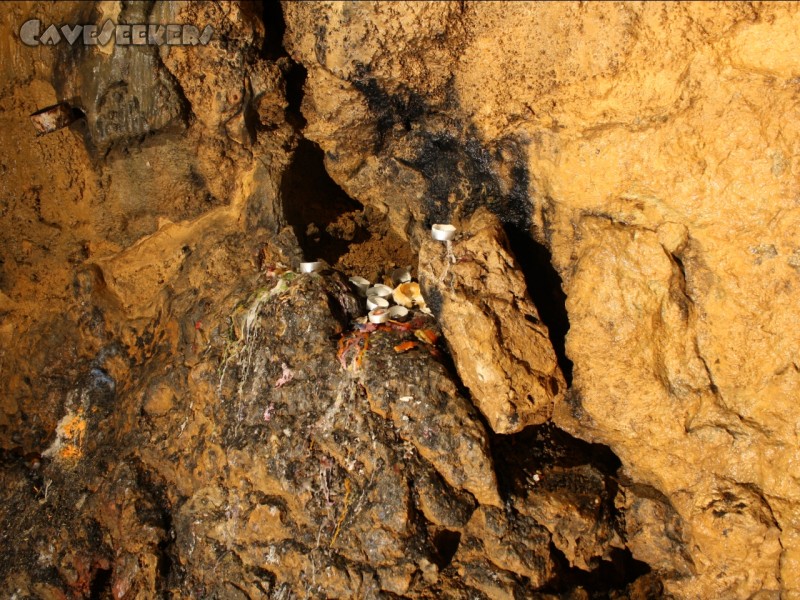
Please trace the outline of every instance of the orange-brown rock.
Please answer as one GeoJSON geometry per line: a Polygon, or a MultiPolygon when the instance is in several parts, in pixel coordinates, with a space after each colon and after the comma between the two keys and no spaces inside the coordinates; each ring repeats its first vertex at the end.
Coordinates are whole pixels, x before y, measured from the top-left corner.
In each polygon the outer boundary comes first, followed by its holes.
{"type": "Polygon", "coordinates": [[[552,564],[550,557],[541,552],[540,540],[547,537],[544,529],[534,520],[522,515],[509,515],[498,509],[480,507],[473,514],[465,529],[463,541],[454,559],[456,567],[466,583],[492,598],[513,599],[524,589],[512,574],[517,573],[529,579],[536,588],[542,586],[551,575],[552,564]]]}
{"type": "MultiPolygon", "coordinates": [[[[429,4],[287,4],[287,48],[308,70],[305,110],[309,135],[326,150],[326,165],[335,180],[354,197],[387,213],[390,222],[419,248],[430,224],[467,216],[481,204],[546,245],[563,283],[570,326],[565,348],[575,367],[572,391],[554,418],[576,435],[607,444],[619,455],[630,478],[654,489],[665,506],[649,514],[675,514],[692,575],[671,577],[667,590],[677,596],[746,598],[758,593],[800,595],[800,487],[790,474],[796,461],[798,409],[798,284],[797,129],[796,81],[800,71],[799,13],[796,4],[645,3],[641,4],[433,3],[429,4]]],[[[640,544],[643,558],[659,545],[640,544]]]]}
{"type": "Polygon", "coordinates": [[[508,242],[499,220],[487,210],[481,208],[465,223],[457,239],[449,245],[432,239],[422,241],[419,258],[419,276],[429,303],[433,306],[440,321],[457,369],[472,398],[496,433],[516,433],[528,425],[544,423],[552,417],[554,405],[562,399],[566,387],[548,333],[527,293],[525,279],[508,246],[508,242]]]}
{"type": "Polygon", "coordinates": [[[694,598],[800,597],[800,486],[794,474],[797,461],[800,233],[797,82],[800,75],[800,8],[791,3],[520,3],[451,2],[262,3],[7,3],[0,16],[0,536],[0,585],[21,597],[287,596],[369,597],[382,593],[419,598],[553,594],[694,598]],[[348,330],[356,301],[333,272],[292,281],[273,295],[262,288],[314,249],[314,237],[336,237],[341,248],[322,257],[381,276],[421,252],[420,269],[462,382],[426,352],[445,350],[397,332],[379,331],[357,372],[340,368],[335,337],[348,330]],[[53,24],[193,21],[216,31],[207,47],[23,46],[18,27],[32,16],[53,24]],[[64,101],[86,116],[48,135],[35,136],[30,113],[64,101]],[[463,229],[449,264],[445,246],[429,239],[430,224],[453,221],[463,229]],[[534,240],[546,248],[553,266],[533,266],[534,240]],[[564,294],[559,325],[544,300],[564,294]],[[595,445],[584,444],[549,425],[520,427],[546,419],[595,445]],[[490,426],[477,414],[458,384],[465,383],[490,426]],[[239,317],[259,326],[243,343],[239,317]],[[392,349],[408,337],[420,343],[403,355],[392,349]],[[400,405],[413,387],[421,404],[400,405]],[[478,260],[457,261],[464,247],[478,260]],[[564,435],[558,452],[545,441],[564,435]]]}

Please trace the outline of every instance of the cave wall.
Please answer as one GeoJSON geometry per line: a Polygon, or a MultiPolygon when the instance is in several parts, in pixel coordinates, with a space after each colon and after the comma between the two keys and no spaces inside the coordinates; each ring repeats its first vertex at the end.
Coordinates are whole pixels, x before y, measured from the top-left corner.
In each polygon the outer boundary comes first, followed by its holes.
{"type": "MultiPolygon", "coordinates": [[[[287,49],[308,71],[303,111],[308,123],[304,134],[323,148],[329,174],[353,197],[386,213],[392,225],[418,245],[431,221],[467,219],[478,205],[487,205],[509,225],[523,229],[548,248],[563,283],[570,326],[565,350],[575,369],[571,395],[556,408],[555,421],[578,436],[608,444],[622,459],[625,475],[663,494],[681,517],[686,560],[666,560],[676,575],[668,589],[680,597],[748,597],[762,590],[799,595],[798,484],[793,472],[797,454],[798,328],[798,159],[797,136],[800,14],[796,5],[709,3],[431,3],[285,2],[287,49]]],[[[657,553],[644,533],[638,556],[657,553]]]]}
{"type": "Polygon", "coordinates": [[[6,445],[37,446],[52,433],[62,403],[56,391],[74,376],[79,361],[92,361],[99,369],[124,369],[108,348],[115,345],[137,354],[140,362],[152,352],[154,334],[173,320],[169,301],[180,294],[190,293],[197,304],[256,270],[259,249],[268,239],[279,240],[282,231],[289,237],[283,246],[292,257],[294,239],[279,208],[280,177],[290,160],[295,134],[283,116],[286,103],[281,62],[258,60],[265,33],[259,16],[248,17],[248,5],[221,7],[159,3],[75,3],[47,4],[17,3],[3,13],[2,91],[3,171],[2,252],[3,367],[11,376],[3,381],[5,409],[0,420],[6,445]],[[209,24],[232,41],[230,48],[87,47],[80,44],[28,47],[19,42],[20,24],[36,16],[46,28],[50,23],[147,22],[148,13],[158,22],[196,22],[209,24]],[[67,102],[83,111],[85,118],[49,135],[35,136],[28,115],[57,102],[67,102]],[[214,74],[198,82],[195,60],[214,74]],[[255,117],[249,131],[242,116],[249,110],[255,117]],[[40,400],[52,396],[50,406],[40,400]]]}
{"type": "MultiPolygon", "coordinates": [[[[622,462],[616,508],[624,514],[624,543],[609,532],[601,547],[572,552],[580,564],[622,545],[657,574],[669,593],[681,598],[800,595],[797,453],[797,280],[800,269],[796,132],[800,46],[798,6],[792,4],[656,3],[284,2],[278,17],[254,3],[62,3],[14,3],[0,15],[0,99],[2,202],[0,209],[0,446],[30,454],[52,448],[68,416],[94,405],[89,430],[72,472],[56,464],[64,480],[98,481],[80,520],[109,532],[117,563],[77,567],[98,543],[87,534],[59,541],[65,549],[59,576],[80,592],[93,573],[107,569],[116,594],[163,591],[157,556],[168,555],[210,590],[216,584],[209,568],[228,554],[209,545],[194,560],[193,514],[205,514],[209,531],[197,533],[238,547],[254,582],[265,580],[249,534],[232,535],[219,498],[221,473],[231,490],[242,477],[271,493],[279,487],[262,464],[231,451],[243,467],[230,473],[221,431],[240,417],[217,414],[215,362],[234,306],[264,280],[263,264],[296,264],[301,252],[286,216],[280,187],[300,137],[320,145],[327,173],[356,204],[387,220],[390,235],[430,258],[429,225],[450,220],[472,234],[475,223],[500,222],[482,231],[505,270],[524,264],[535,248],[556,270],[524,273],[530,297],[551,293],[549,280],[560,278],[570,330],[541,361],[559,389],[531,423],[546,417],[579,438],[608,445],[622,462]],[[46,22],[88,22],[103,18],[211,23],[220,37],[207,47],[108,51],[20,46],[17,26],[34,14],[46,22]],[[87,118],[47,136],[34,137],[28,115],[60,100],[81,108],[87,118]],[[175,527],[136,519],[130,493],[177,521],[175,527]],[[297,64],[306,70],[301,105],[292,107],[292,76],[297,64]],[[284,56],[278,27],[267,18],[285,19],[284,56]]],[[[480,508],[463,539],[485,537],[492,508],[480,508]]],[[[349,571],[330,585],[344,595],[370,583],[349,571]]],[[[76,483],[60,496],[66,519],[86,491],[76,483]]],[[[463,297],[440,306],[441,323],[459,323],[463,297]]],[[[386,590],[411,579],[415,565],[383,574],[386,590]]],[[[542,375],[527,366],[512,371],[511,391],[542,375]]],[[[20,553],[4,567],[18,577],[38,555],[20,553]]],[[[284,577],[303,577],[304,551],[295,549],[284,577]]],[[[521,277],[509,275],[508,289],[494,276],[498,292],[525,296],[521,277]]],[[[459,555],[464,564],[490,564],[470,546],[459,555]]],[[[508,357],[502,335],[489,343],[487,356],[508,357]]],[[[252,518],[286,534],[264,508],[252,518]]],[[[500,332],[531,330],[498,308],[509,324],[500,332]]],[[[450,349],[470,351],[469,327],[450,349]]],[[[286,514],[310,519],[300,503],[286,514]]],[[[264,405],[249,416],[263,427],[264,405]]],[[[3,519],[24,504],[6,504],[3,519]]],[[[494,524],[499,541],[510,526],[494,524]]],[[[526,510],[540,511],[538,495],[526,510]]]]}

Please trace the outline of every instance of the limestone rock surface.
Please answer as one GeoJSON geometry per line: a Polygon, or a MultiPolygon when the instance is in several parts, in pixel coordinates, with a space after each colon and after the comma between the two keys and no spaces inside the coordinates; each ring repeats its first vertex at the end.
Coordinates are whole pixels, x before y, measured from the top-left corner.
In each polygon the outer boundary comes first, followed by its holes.
{"type": "MultiPolygon", "coordinates": [[[[0,457],[0,596],[47,598],[451,598],[596,592],[635,597],[646,570],[631,556],[617,562],[618,576],[604,579],[602,562],[626,528],[611,510],[624,505],[612,484],[620,464],[595,458],[582,442],[541,425],[500,436],[487,424],[454,370],[441,325],[433,315],[378,326],[362,323],[367,307],[347,282],[352,274],[377,280],[417,260],[406,237],[379,208],[348,197],[325,172],[323,151],[306,138],[300,106],[304,69],[283,51],[274,4],[241,2],[69,3],[12,3],[0,14],[0,123],[5,133],[0,150],[0,457]],[[16,36],[20,24],[35,14],[43,23],[186,22],[214,28],[210,44],[196,47],[22,46],[16,36]],[[591,479],[599,507],[570,522],[554,523],[552,514],[529,514],[524,507],[535,469],[570,471],[551,485],[550,511],[573,511],[576,487],[591,479]],[[53,133],[36,137],[29,114],[62,101],[84,112],[85,117],[53,133]],[[299,275],[298,264],[311,257],[323,259],[322,272],[299,275]],[[536,463],[521,461],[551,442],[563,451],[537,454],[536,463]]],[[[426,21],[454,6],[419,5],[426,21]]],[[[413,181],[386,181],[400,189],[413,181]]]]}
{"type": "Polygon", "coordinates": [[[419,263],[420,282],[441,323],[461,379],[494,431],[505,434],[517,432],[529,425],[545,423],[552,417],[554,405],[562,400],[566,387],[548,333],[528,295],[524,278],[510,251],[500,220],[485,209],[479,209],[464,225],[456,240],[449,245],[432,239],[424,240],[420,246],[419,263]]]}
{"type": "MultiPolygon", "coordinates": [[[[389,221],[421,251],[430,223],[465,220],[481,205],[547,247],[562,282],[570,328],[565,353],[574,364],[572,388],[553,419],[578,436],[611,446],[632,481],[653,490],[662,508],[637,514],[673,514],[688,570],[661,559],[670,593],[683,598],[714,597],[748,598],[757,593],[799,596],[800,486],[791,474],[797,459],[798,328],[798,175],[796,82],[800,69],[799,7],[789,4],[430,3],[285,3],[288,50],[308,71],[304,104],[308,135],[324,148],[328,172],[353,197],[387,213],[389,221]]],[[[632,549],[643,559],[660,546],[647,543],[632,549]]]]}
{"type": "Polygon", "coordinates": [[[731,598],[800,597],[800,488],[797,465],[800,232],[797,81],[800,76],[800,7],[790,3],[321,2],[190,2],[6,3],[0,16],[0,538],[0,584],[20,597],[292,596],[448,598],[521,596],[731,598]],[[193,22],[217,32],[207,46],[182,48],[21,45],[18,27],[34,15],[44,23],[193,22]],[[444,339],[431,345],[394,326],[365,332],[352,322],[364,308],[347,287],[348,275],[377,277],[414,262],[437,318],[423,325],[444,339]],[[86,115],[64,129],[36,137],[29,116],[62,101],[86,115]],[[361,271],[292,278],[299,262],[325,246],[324,260],[361,271]],[[445,221],[462,227],[451,257],[430,239],[430,225],[445,221]],[[475,353],[475,334],[491,339],[475,353]]]}

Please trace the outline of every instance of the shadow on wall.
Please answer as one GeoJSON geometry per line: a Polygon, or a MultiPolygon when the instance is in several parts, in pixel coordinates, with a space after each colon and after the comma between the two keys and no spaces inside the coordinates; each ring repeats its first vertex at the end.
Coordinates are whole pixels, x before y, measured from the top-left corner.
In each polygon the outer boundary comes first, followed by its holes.
{"type": "Polygon", "coordinates": [[[303,138],[298,145],[291,164],[284,174],[281,183],[284,213],[288,222],[293,228],[306,260],[324,259],[331,265],[349,250],[350,245],[362,241],[368,237],[368,232],[364,229],[359,229],[352,238],[348,239],[333,235],[332,225],[336,223],[342,215],[363,210],[363,205],[348,196],[330,177],[324,167],[323,152],[319,146],[303,138]]]}
{"type": "Polygon", "coordinates": [[[549,332],[549,336],[567,384],[571,386],[573,365],[565,353],[565,338],[569,325],[561,279],[552,264],[552,256],[547,248],[534,240],[531,234],[532,222],[532,208],[526,144],[511,137],[503,139],[491,150],[481,146],[476,129],[471,126],[466,129],[466,142],[447,132],[415,132],[417,152],[416,158],[402,162],[424,175],[427,184],[426,197],[429,226],[435,222],[447,222],[454,217],[467,218],[480,206],[487,206],[502,222],[510,243],[510,249],[523,273],[529,294],[549,332]],[[497,173],[501,167],[506,172],[505,183],[497,173]]]}
{"type": "Polygon", "coordinates": [[[567,299],[562,286],[562,281],[552,264],[552,255],[546,247],[532,239],[530,233],[512,225],[505,225],[505,231],[508,236],[512,251],[524,275],[528,292],[539,313],[541,320],[548,328],[549,338],[552,344],[559,364],[568,386],[572,386],[573,364],[566,354],[565,339],[570,326],[565,304],[567,299]]]}
{"type": "Polygon", "coordinates": [[[568,385],[572,382],[573,364],[565,354],[565,339],[569,324],[561,278],[553,267],[550,251],[532,238],[532,204],[527,156],[527,142],[514,136],[508,136],[489,148],[482,144],[476,127],[440,117],[449,113],[447,105],[459,102],[451,83],[444,94],[444,106],[428,106],[425,99],[413,90],[400,85],[395,92],[387,92],[370,73],[368,66],[360,64],[350,83],[361,93],[375,118],[376,133],[375,152],[391,152],[392,135],[402,135],[405,145],[416,149],[416,154],[410,158],[393,157],[400,163],[420,173],[426,181],[425,207],[427,216],[426,227],[438,222],[448,222],[455,217],[468,218],[479,206],[485,206],[495,213],[504,225],[514,255],[523,272],[529,293],[549,331],[549,336],[568,385]]]}

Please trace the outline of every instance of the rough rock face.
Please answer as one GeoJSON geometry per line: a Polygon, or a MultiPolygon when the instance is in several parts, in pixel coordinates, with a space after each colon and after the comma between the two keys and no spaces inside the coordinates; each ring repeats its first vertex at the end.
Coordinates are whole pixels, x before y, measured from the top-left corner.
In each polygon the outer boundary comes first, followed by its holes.
{"type": "Polygon", "coordinates": [[[680,597],[749,597],[758,592],[799,596],[800,488],[790,474],[797,455],[798,387],[798,268],[797,89],[800,16],[795,5],[706,4],[360,3],[285,3],[288,49],[308,70],[303,111],[308,123],[305,134],[323,147],[329,173],[352,197],[379,210],[418,247],[430,223],[467,218],[480,205],[548,247],[563,283],[570,326],[565,352],[576,368],[569,400],[556,407],[556,422],[579,436],[607,444],[621,457],[625,473],[648,498],[634,502],[644,530],[633,554],[668,573],[668,591],[680,597]],[[650,538],[658,515],[668,516],[682,552],[669,559],[650,538]]]}
{"type": "Polygon", "coordinates": [[[257,278],[260,287],[238,299],[234,296],[210,305],[195,336],[182,337],[179,326],[155,347],[152,358],[136,369],[123,389],[104,373],[91,370],[71,386],[53,443],[39,456],[4,453],[2,531],[7,540],[23,524],[27,535],[8,546],[0,573],[5,589],[46,598],[110,593],[119,598],[164,595],[252,598],[308,594],[325,598],[380,597],[387,593],[409,598],[502,597],[564,589],[562,557],[589,572],[622,545],[620,523],[615,517],[613,480],[582,450],[569,449],[543,429],[537,434],[551,446],[526,440],[525,447],[542,453],[521,465],[510,438],[493,446],[474,408],[458,393],[434,343],[402,349],[421,330],[436,338],[435,319],[419,314],[410,322],[343,330],[361,310],[338,272],[298,276],[290,272],[257,278]],[[500,490],[495,470],[504,478],[500,490]]]}
{"type": "Polygon", "coordinates": [[[465,225],[462,239],[448,245],[429,239],[422,242],[419,258],[419,270],[421,283],[441,322],[461,379],[494,431],[502,434],[518,432],[528,425],[545,423],[552,417],[554,404],[562,399],[566,387],[548,333],[526,291],[525,280],[507,247],[508,243],[499,220],[485,209],[479,209],[465,225]]]}
{"type": "MultiPolygon", "coordinates": [[[[306,139],[299,105],[303,71],[283,52],[273,3],[101,3],[10,4],[0,18],[0,122],[5,133],[0,155],[0,437],[0,596],[45,598],[383,598],[654,597],[662,593],[661,575],[631,556],[626,540],[637,525],[661,514],[641,488],[619,480],[619,461],[606,449],[569,436],[544,421],[565,386],[538,407],[513,406],[518,421],[504,429],[505,414],[487,427],[482,402],[462,385],[442,334],[452,311],[471,300],[460,291],[474,276],[467,263],[453,269],[459,288],[441,319],[417,313],[410,321],[376,326],[355,322],[366,310],[346,281],[359,268],[375,280],[416,259],[407,235],[377,207],[348,197],[324,172],[321,150],[306,139]],[[210,44],[188,48],[48,46],[24,47],[16,37],[20,24],[33,16],[56,25],[95,22],[186,22],[214,27],[210,44]],[[64,129],[36,137],[28,115],[57,102],[67,103],[85,116],[64,129]],[[299,260],[317,253],[334,267],[312,275],[296,275],[299,260]]],[[[473,244],[488,241],[473,267],[492,270],[515,262],[495,219],[485,212],[486,225],[476,220],[473,244]]],[[[524,347],[531,336],[547,341],[544,327],[499,323],[500,335],[520,335],[504,366],[532,358],[524,347]]],[[[672,529],[653,526],[637,543],[654,563],[670,544],[672,529]]],[[[535,371],[509,371],[560,378],[553,352],[543,343],[535,371]]],[[[512,277],[514,302],[536,317],[522,279],[512,277]]],[[[490,307],[503,322],[512,312],[499,295],[490,307]]],[[[454,329],[451,348],[463,341],[454,329]]]]}
{"type": "Polygon", "coordinates": [[[0,587],[19,597],[306,597],[513,598],[524,597],[701,598],[800,597],[800,490],[792,470],[797,455],[798,317],[793,291],[798,284],[797,95],[800,17],[794,4],[570,4],[451,2],[286,2],[281,6],[241,2],[10,3],[0,17],[0,421],[0,587]],[[190,22],[216,31],[210,44],[191,48],[22,46],[16,32],[33,16],[45,23],[190,22]],[[368,329],[352,322],[365,308],[351,294],[344,275],[380,277],[413,257],[437,317],[368,329]],[[35,138],[29,114],[62,101],[86,115],[68,128],[35,138]],[[431,223],[460,224],[463,236],[449,249],[428,239],[431,223]],[[293,276],[299,261],[317,254],[336,267],[318,275],[293,276]]]}

